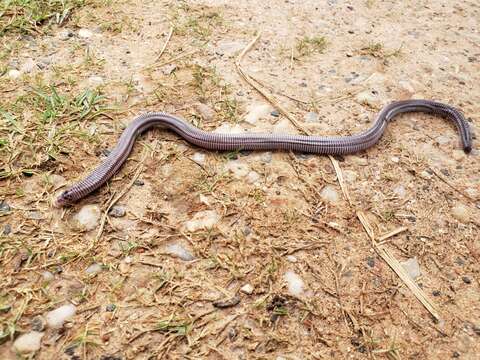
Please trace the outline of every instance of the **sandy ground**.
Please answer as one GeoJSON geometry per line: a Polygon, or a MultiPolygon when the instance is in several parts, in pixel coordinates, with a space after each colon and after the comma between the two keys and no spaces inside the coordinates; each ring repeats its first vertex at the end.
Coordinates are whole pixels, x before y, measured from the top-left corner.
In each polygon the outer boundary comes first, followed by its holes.
{"type": "Polygon", "coordinates": [[[367,128],[378,110],[392,99],[425,98],[446,102],[463,110],[475,134],[480,131],[480,7],[476,2],[294,1],[203,1],[175,2],[136,0],[86,6],[75,12],[67,23],[39,35],[7,34],[1,60],[6,70],[1,80],[1,191],[0,283],[1,359],[30,358],[43,359],[376,359],[478,359],[480,328],[480,154],[476,137],[472,154],[463,154],[454,126],[441,119],[421,114],[402,115],[391,124],[379,144],[366,152],[337,159],[353,204],[346,202],[329,157],[282,153],[218,153],[202,151],[161,130],[150,131],[138,141],[128,163],[110,183],[75,206],[56,210],[50,203],[64,185],[84,177],[104,158],[105,151],[113,148],[123,127],[137,114],[152,110],[174,112],[205,130],[298,132],[289,119],[275,110],[261,95],[241,78],[234,65],[238,55],[261,31],[261,36],[243,60],[242,65],[308,133],[349,135],[367,128]],[[380,255],[357,217],[363,211],[377,237],[390,231],[406,228],[381,245],[399,262],[417,259],[421,274],[414,281],[439,313],[437,321],[380,255]],[[33,355],[15,353],[14,339],[34,329],[42,333],[40,348],[33,355]],[[42,326],[48,312],[68,303],[76,305],[76,314],[58,329],[42,326]],[[90,231],[80,227],[75,219],[86,204],[98,212],[90,231]],[[126,191],[117,204],[127,215],[102,217],[113,197],[126,191]],[[82,98],[88,88],[102,97],[82,98]],[[171,254],[172,244],[184,252],[171,254]]]}

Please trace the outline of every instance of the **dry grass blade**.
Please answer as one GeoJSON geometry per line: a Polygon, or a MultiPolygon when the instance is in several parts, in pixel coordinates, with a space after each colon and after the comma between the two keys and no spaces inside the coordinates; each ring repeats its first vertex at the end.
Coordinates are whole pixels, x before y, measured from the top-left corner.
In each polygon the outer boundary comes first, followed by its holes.
{"type": "Polygon", "coordinates": [[[329,155],[329,159],[330,159],[335,170],[337,177],[337,179],[341,188],[343,194],[345,198],[348,202],[351,207],[352,203],[350,195],[344,181],[343,174],[338,162],[333,156],[329,155]]]}
{"type": "Polygon", "coordinates": [[[235,63],[236,69],[240,76],[261,95],[273,106],[293,124],[297,129],[303,133],[308,135],[310,133],[300,125],[296,120],[273,96],[269,94],[258,86],[253,78],[245,72],[245,71],[241,66],[241,62],[246,53],[250,50],[260,37],[260,32],[243,50],[238,57],[235,63]]]}
{"type": "Polygon", "coordinates": [[[408,230],[408,228],[404,227],[400,227],[398,228],[393,230],[386,233],[382,235],[378,238],[379,244],[380,246],[380,243],[385,241],[391,237],[392,237],[400,233],[408,230]]]}

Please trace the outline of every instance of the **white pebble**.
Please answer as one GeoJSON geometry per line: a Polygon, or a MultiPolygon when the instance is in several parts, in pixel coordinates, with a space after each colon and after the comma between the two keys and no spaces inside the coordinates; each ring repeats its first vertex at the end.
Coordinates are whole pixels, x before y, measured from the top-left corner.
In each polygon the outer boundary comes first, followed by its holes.
{"type": "Polygon", "coordinates": [[[74,217],[74,219],[82,229],[88,231],[96,228],[99,222],[101,214],[99,206],[95,205],[84,205],[80,210],[74,217]]]}
{"type": "Polygon", "coordinates": [[[25,60],[25,61],[21,67],[20,70],[22,73],[29,73],[33,71],[36,67],[37,65],[33,59],[29,58],[25,60]]]}
{"type": "Polygon", "coordinates": [[[216,211],[212,210],[207,210],[200,212],[196,213],[192,219],[186,222],[185,221],[185,226],[188,231],[193,232],[202,229],[208,229],[212,228],[219,222],[220,218],[216,211]]]}
{"type": "Polygon", "coordinates": [[[287,271],[284,275],[284,278],[287,283],[288,290],[291,295],[297,296],[302,294],[303,292],[304,284],[302,279],[295,272],[291,271],[287,271]]]}
{"type": "Polygon", "coordinates": [[[253,124],[257,123],[258,120],[267,116],[274,110],[271,105],[267,104],[253,104],[255,105],[251,105],[248,109],[248,112],[244,119],[247,123],[253,124]]]}
{"type": "Polygon", "coordinates": [[[47,324],[50,328],[61,328],[66,321],[75,315],[76,311],[76,307],[71,304],[67,304],[47,313],[45,317],[47,324]]]}
{"type": "Polygon", "coordinates": [[[421,273],[417,258],[415,257],[407,260],[401,263],[401,264],[410,277],[414,280],[421,275],[421,273]]]}
{"type": "Polygon", "coordinates": [[[78,31],[78,36],[85,39],[89,38],[93,36],[93,32],[87,29],[83,28],[78,31]]]}
{"type": "Polygon", "coordinates": [[[319,117],[318,113],[314,112],[307,112],[304,117],[304,121],[310,123],[318,122],[319,118],[319,117]]]}
{"type": "Polygon", "coordinates": [[[54,277],[53,273],[52,273],[48,271],[43,271],[42,273],[42,277],[45,282],[49,282],[53,280],[54,278],[54,277]]]}
{"type": "Polygon", "coordinates": [[[394,163],[399,163],[400,159],[396,156],[392,156],[394,157],[391,157],[391,161],[394,163]]]}
{"type": "Polygon", "coordinates": [[[329,202],[333,204],[338,203],[339,199],[339,196],[337,192],[333,186],[329,185],[326,185],[322,190],[320,194],[321,198],[325,201],[329,202]]]}
{"type": "Polygon", "coordinates": [[[420,177],[421,177],[428,180],[429,178],[430,180],[433,176],[433,175],[425,170],[420,173],[420,177]]]}
{"type": "Polygon", "coordinates": [[[252,285],[250,284],[246,284],[240,288],[240,291],[248,295],[250,295],[252,294],[254,289],[252,285]]]}
{"type": "Polygon", "coordinates": [[[397,185],[393,190],[393,191],[397,196],[401,198],[405,198],[406,194],[407,194],[406,191],[405,187],[402,185],[397,185]]]}
{"type": "Polygon", "coordinates": [[[250,170],[247,164],[242,162],[238,160],[231,160],[226,163],[224,167],[226,171],[227,170],[231,171],[234,177],[238,179],[245,177],[249,172],[250,170]]]}
{"type": "Polygon", "coordinates": [[[103,84],[104,83],[104,79],[102,77],[98,76],[92,76],[88,78],[88,84],[91,86],[98,86],[103,84]]]}
{"type": "Polygon", "coordinates": [[[94,275],[102,271],[102,267],[101,264],[95,263],[91,264],[85,271],[88,275],[94,275]]]}
{"type": "Polygon", "coordinates": [[[206,157],[204,153],[203,153],[198,152],[194,153],[191,159],[196,163],[201,165],[205,163],[206,157]]]}
{"type": "Polygon", "coordinates": [[[194,256],[186,249],[183,246],[179,244],[170,244],[166,246],[166,252],[171,255],[175,256],[185,261],[190,261],[194,260],[194,256]]]}
{"type": "Polygon", "coordinates": [[[376,95],[371,91],[364,91],[356,95],[356,99],[358,103],[370,106],[371,107],[378,107],[381,103],[381,102],[378,96],[376,95]]]}
{"type": "Polygon", "coordinates": [[[41,345],[41,340],[44,334],[43,332],[31,331],[31,332],[23,334],[16,339],[13,344],[14,349],[18,352],[22,354],[31,353],[36,351],[40,349],[41,345]]]}
{"type": "Polygon", "coordinates": [[[292,255],[288,255],[287,257],[286,255],[286,260],[292,263],[296,263],[298,261],[296,257],[292,255]]]}
{"type": "Polygon", "coordinates": [[[246,179],[248,183],[252,183],[251,184],[255,183],[260,179],[260,175],[256,172],[254,171],[250,171],[247,175],[246,179]]]}
{"type": "Polygon", "coordinates": [[[20,77],[22,73],[18,70],[14,69],[12,69],[8,71],[7,75],[9,78],[13,80],[18,78],[20,77]]]}
{"type": "Polygon", "coordinates": [[[470,221],[471,215],[471,210],[466,206],[460,203],[457,203],[452,209],[452,216],[457,220],[463,223],[467,223],[470,221]]]}

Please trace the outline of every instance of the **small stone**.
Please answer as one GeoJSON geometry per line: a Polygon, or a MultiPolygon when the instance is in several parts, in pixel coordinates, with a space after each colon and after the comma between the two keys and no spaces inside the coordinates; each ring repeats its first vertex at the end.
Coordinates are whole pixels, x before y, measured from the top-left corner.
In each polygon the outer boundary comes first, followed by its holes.
{"type": "Polygon", "coordinates": [[[391,161],[394,163],[399,163],[400,159],[398,157],[394,156],[392,158],[391,156],[391,161]]]}
{"type": "Polygon", "coordinates": [[[375,265],[375,259],[372,257],[368,257],[367,259],[367,263],[369,267],[373,268],[375,265]]]}
{"type": "Polygon", "coordinates": [[[25,73],[29,73],[33,71],[37,66],[36,62],[33,59],[29,58],[30,59],[26,59],[20,69],[20,72],[25,73]]]}
{"type": "Polygon", "coordinates": [[[249,172],[250,170],[247,164],[241,161],[237,160],[231,160],[226,163],[224,167],[226,171],[227,170],[231,171],[234,177],[238,179],[244,178],[249,172]]]}
{"type": "Polygon", "coordinates": [[[447,136],[443,135],[436,137],[436,142],[440,145],[444,145],[448,144],[451,140],[451,138],[447,136]]]}
{"type": "Polygon", "coordinates": [[[97,227],[100,219],[101,213],[99,206],[95,205],[84,205],[80,210],[74,217],[74,220],[78,223],[79,227],[87,231],[92,230],[97,227]]]}
{"type": "Polygon", "coordinates": [[[12,230],[12,228],[10,224],[6,224],[3,229],[3,235],[5,235],[5,236],[10,234],[12,230]]]}
{"type": "Polygon", "coordinates": [[[194,232],[201,229],[208,229],[212,228],[220,221],[220,217],[215,210],[207,210],[206,211],[202,211],[195,214],[193,218],[185,223],[186,229],[190,232],[194,232]]]}
{"type": "Polygon", "coordinates": [[[326,185],[322,190],[320,194],[320,196],[323,200],[333,204],[335,204],[339,202],[339,196],[337,192],[333,186],[329,185],[326,185]]]}
{"type": "Polygon", "coordinates": [[[463,276],[462,279],[463,282],[467,284],[471,284],[471,282],[472,282],[470,278],[466,276],[463,276]]]}
{"type": "Polygon", "coordinates": [[[235,306],[240,303],[241,300],[239,296],[237,295],[236,295],[230,299],[214,301],[213,304],[214,307],[221,308],[226,308],[235,306]]]}
{"type": "Polygon", "coordinates": [[[98,76],[92,76],[88,78],[88,83],[89,85],[95,87],[104,84],[104,79],[102,77],[98,76]]]}
{"type": "Polygon", "coordinates": [[[92,276],[97,274],[102,271],[102,265],[97,263],[93,263],[85,270],[86,274],[90,275],[92,276]]]}
{"type": "Polygon", "coordinates": [[[46,325],[46,321],[41,315],[37,315],[39,316],[36,316],[32,319],[31,324],[32,330],[35,331],[40,332],[44,330],[46,325]]]}
{"type": "Polygon", "coordinates": [[[57,34],[57,35],[59,39],[64,41],[68,40],[74,36],[74,34],[71,30],[67,29],[64,29],[57,34]]]}
{"type": "Polygon", "coordinates": [[[143,181],[144,180],[138,179],[134,181],[134,185],[138,186],[142,186],[146,183],[143,181]]]}
{"type": "Polygon", "coordinates": [[[434,290],[433,292],[432,290],[432,295],[436,297],[440,296],[441,294],[442,293],[438,290],[434,290]]]}
{"type": "Polygon", "coordinates": [[[240,288],[240,290],[243,294],[244,293],[248,295],[250,295],[252,294],[254,289],[252,285],[250,284],[246,284],[240,288]]]}
{"type": "Polygon", "coordinates": [[[410,277],[414,280],[421,275],[421,273],[417,258],[413,257],[401,263],[403,267],[410,277]]]}
{"type": "Polygon", "coordinates": [[[1,201],[0,204],[0,212],[8,212],[12,209],[11,208],[7,202],[3,201],[1,201]]]}
{"type": "Polygon", "coordinates": [[[22,74],[19,70],[13,69],[12,69],[8,71],[7,75],[10,79],[14,80],[20,77],[22,74]]]}
{"type": "Polygon", "coordinates": [[[432,178],[434,176],[431,173],[425,170],[420,173],[420,177],[421,177],[427,180],[432,178]]]}
{"type": "Polygon", "coordinates": [[[173,73],[177,68],[178,67],[174,64],[167,64],[161,68],[162,73],[165,75],[169,75],[173,73]]]}
{"type": "Polygon", "coordinates": [[[304,285],[303,281],[295,272],[291,271],[287,271],[284,275],[284,278],[287,283],[288,290],[291,295],[298,296],[302,294],[303,293],[304,285]]]}
{"type": "Polygon", "coordinates": [[[248,109],[248,112],[244,119],[247,123],[252,124],[252,125],[257,123],[259,119],[263,118],[267,116],[274,110],[269,104],[253,104],[255,105],[251,105],[248,109]]]}
{"type": "Polygon", "coordinates": [[[260,175],[256,172],[255,171],[251,171],[247,174],[246,178],[247,182],[251,184],[255,183],[260,179],[260,175]]]}
{"type": "Polygon", "coordinates": [[[304,121],[308,123],[314,123],[319,121],[319,114],[315,112],[307,112],[304,117],[304,121]]]}
{"type": "Polygon", "coordinates": [[[194,162],[201,165],[205,163],[206,159],[206,155],[204,153],[196,152],[196,154],[195,152],[191,158],[194,162]]]}
{"type": "Polygon", "coordinates": [[[54,278],[54,277],[53,273],[52,273],[48,271],[43,271],[42,274],[43,281],[47,282],[51,282],[54,278]]]}
{"type": "Polygon", "coordinates": [[[61,328],[66,321],[75,315],[76,311],[76,307],[72,304],[67,304],[47,313],[45,317],[47,324],[50,328],[61,328]]]}
{"type": "Polygon", "coordinates": [[[400,198],[405,198],[405,197],[407,193],[405,187],[402,185],[397,185],[393,190],[394,194],[395,194],[400,198]]]}
{"type": "Polygon", "coordinates": [[[83,28],[78,31],[78,36],[82,38],[87,39],[93,36],[93,32],[87,29],[83,28]]]}
{"type": "Polygon", "coordinates": [[[35,220],[40,220],[44,219],[44,217],[42,213],[38,211],[31,211],[27,213],[27,215],[28,219],[35,220]]]}
{"type": "Polygon", "coordinates": [[[34,352],[40,349],[41,345],[41,340],[44,334],[43,332],[31,331],[33,332],[26,333],[20,336],[14,341],[13,346],[15,350],[19,353],[23,354],[30,353],[34,352]]]}
{"type": "Polygon", "coordinates": [[[279,113],[277,110],[272,110],[274,111],[271,111],[270,115],[274,117],[279,117],[280,114],[279,113]]]}
{"type": "Polygon", "coordinates": [[[356,101],[361,104],[367,105],[371,107],[375,108],[381,105],[381,102],[379,98],[377,93],[373,91],[364,91],[356,95],[356,101]]]}
{"type": "Polygon", "coordinates": [[[216,114],[214,110],[209,106],[205,104],[201,103],[196,103],[194,106],[195,108],[203,119],[207,121],[213,120],[216,114]]]}
{"type": "Polygon", "coordinates": [[[287,255],[286,258],[286,260],[292,263],[296,263],[298,261],[296,257],[292,255],[287,255]]]}
{"type": "Polygon", "coordinates": [[[54,189],[57,189],[62,186],[66,185],[67,181],[66,180],[63,176],[55,174],[53,174],[49,177],[49,181],[52,185],[54,189]]]}
{"type": "Polygon", "coordinates": [[[109,214],[110,216],[118,218],[122,217],[126,215],[126,209],[124,206],[116,205],[110,209],[109,214]]]}
{"type": "Polygon", "coordinates": [[[116,309],[116,305],[114,304],[108,304],[106,307],[106,311],[108,312],[112,312],[116,309]]]}
{"type": "Polygon", "coordinates": [[[460,203],[458,203],[452,208],[451,213],[452,211],[452,216],[457,220],[463,223],[467,223],[470,221],[471,215],[471,210],[466,206],[460,203]]]}
{"type": "Polygon", "coordinates": [[[182,246],[183,245],[173,243],[175,244],[170,244],[166,246],[166,252],[171,255],[175,256],[185,261],[191,261],[195,259],[195,258],[191,253],[191,252],[182,246]]]}

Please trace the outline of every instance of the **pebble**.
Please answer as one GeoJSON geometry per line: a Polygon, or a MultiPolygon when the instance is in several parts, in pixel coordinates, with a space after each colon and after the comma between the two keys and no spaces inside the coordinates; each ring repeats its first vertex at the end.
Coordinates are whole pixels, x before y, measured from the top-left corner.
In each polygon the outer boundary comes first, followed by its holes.
{"type": "Polygon", "coordinates": [[[196,103],[194,106],[195,108],[203,119],[207,121],[213,120],[216,114],[214,110],[209,106],[205,104],[201,103],[196,103]]]}
{"type": "Polygon", "coordinates": [[[101,213],[100,209],[98,205],[84,205],[77,214],[74,215],[74,219],[78,224],[82,228],[87,231],[92,230],[97,227],[100,219],[101,213]]]}
{"type": "Polygon", "coordinates": [[[288,255],[287,257],[286,255],[286,260],[292,263],[296,263],[298,261],[296,257],[292,255],[288,255]]]}
{"type": "Polygon", "coordinates": [[[53,328],[61,328],[66,321],[75,315],[76,311],[76,307],[72,304],[67,304],[58,308],[47,313],[45,317],[48,327],[53,328]]]}
{"type": "Polygon", "coordinates": [[[142,186],[146,183],[143,181],[144,180],[138,179],[134,181],[134,185],[138,186],[142,186]]]}
{"type": "Polygon", "coordinates": [[[375,108],[381,105],[381,102],[377,94],[376,94],[372,91],[364,91],[357,94],[355,98],[358,103],[370,106],[375,108]]]}
{"type": "Polygon", "coordinates": [[[54,189],[58,189],[59,187],[64,186],[67,182],[65,178],[63,176],[55,174],[53,174],[49,177],[49,181],[52,185],[54,189]]]}
{"type": "Polygon", "coordinates": [[[33,318],[31,322],[32,330],[35,331],[40,332],[44,330],[46,325],[46,320],[40,315],[38,315],[33,318]]]}
{"type": "Polygon", "coordinates": [[[57,35],[59,39],[64,41],[68,40],[74,36],[74,34],[71,30],[67,29],[64,29],[57,34],[57,35]]]}
{"type": "Polygon", "coordinates": [[[234,41],[222,41],[217,44],[217,47],[215,53],[218,55],[222,55],[220,56],[227,55],[225,56],[230,57],[232,56],[236,53],[242,50],[245,46],[246,45],[242,42],[234,41]]]}
{"type": "Polygon", "coordinates": [[[7,75],[10,79],[14,80],[20,77],[22,74],[19,70],[13,69],[12,69],[8,71],[7,75]]]}
{"type": "Polygon", "coordinates": [[[405,187],[402,185],[397,185],[393,190],[394,194],[401,198],[405,198],[407,193],[405,187]]]}
{"type": "Polygon", "coordinates": [[[334,204],[339,202],[339,197],[338,193],[333,186],[329,185],[328,185],[324,187],[321,192],[320,195],[323,200],[331,203],[334,204]]]}
{"type": "Polygon", "coordinates": [[[200,164],[200,165],[205,164],[206,159],[206,155],[204,153],[196,152],[196,154],[195,152],[191,158],[195,163],[200,164]]]}
{"type": "Polygon", "coordinates": [[[467,284],[471,284],[471,282],[472,282],[470,278],[466,276],[463,276],[462,279],[463,282],[467,284]]]}
{"type": "Polygon", "coordinates": [[[97,86],[104,84],[104,79],[102,77],[98,76],[92,76],[88,78],[88,83],[89,85],[94,87],[97,86]]]}
{"type": "Polygon", "coordinates": [[[126,209],[124,206],[116,205],[110,209],[109,214],[110,216],[118,218],[122,217],[126,215],[126,209]]]}
{"type": "Polygon", "coordinates": [[[421,273],[417,258],[413,257],[401,263],[403,267],[410,277],[414,280],[421,275],[421,273]]]}
{"type": "Polygon", "coordinates": [[[258,120],[267,116],[274,110],[269,104],[253,104],[255,105],[251,105],[248,109],[248,112],[244,119],[247,123],[251,124],[255,124],[258,120]]]}
{"type": "Polygon", "coordinates": [[[43,271],[42,274],[43,281],[48,282],[52,281],[54,278],[54,277],[53,273],[52,273],[48,271],[43,271]]]}
{"type": "Polygon", "coordinates": [[[161,70],[164,75],[169,75],[173,73],[177,68],[178,67],[174,64],[168,64],[164,66],[163,66],[161,70]]]}
{"type": "Polygon", "coordinates": [[[305,122],[310,123],[318,122],[319,120],[319,114],[315,112],[309,112],[305,114],[304,119],[305,122]]]}
{"type": "Polygon", "coordinates": [[[38,211],[29,211],[27,215],[28,219],[35,220],[40,220],[44,219],[44,217],[42,213],[38,211]]]}
{"type": "Polygon", "coordinates": [[[460,203],[458,203],[452,208],[451,213],[452,211],[452,216],[457,220],[463,223],[467,223],[469,222],[471,217],[471,213],[470,209],[466,206],[460,203]]]}
{"type": "Polygon", "coordinates": [[[287,283],[288,290],[291,295],[298,296],[302,294],[303,292],[304,285],[303,281],[300,277],[299,275],[292,271],[288,271],[284,274],[284,278],[287,283]]]}
{"type": "Polygon", "coordinates": [[[207,210],[196,213],[192,219],[186,222],[185,221],[185,226],[188,231],[193,232],[202,229],[208,229],[212,228],[220,221],[220,217],[215,210],[207,210]]]}
{"type": "Polygon", "coordinates": [[[278,111],[276,110],[274,110],[269,114],[274,117],[279,117],[280,115],[278,111]]]}
{"type": "Polygon", "coordinates": [[[246,178],[247,182],[251,184],[255,183],[260,179],[260,175],[256,172],[255,171],[251,171],[247,174],[246,178]]]}
{"type": "Polygon", "coordinates": [[[394,163],[399,163],[400,159],[398,158],[400,157],[395,156],[391,157],[391,161],[394,163]]]}
{"type": "Polygon", "coordinates": [[[106,311],[108,312],[112,312],[116,309],[116,305],[114,304],[108,304],[106,307],[106,311]]]}
{"type": "Polygon", "coordinates": [[[93,263],[85,270],[86,274],[91,275],[95,275],[102,271],[102,265],[98,263],[93,263]]]}
{"type": "Polygon", "coordinates": [[[8,212],[12,209],[11,208],[7,202],[3,201],[1,201],[0,204],[0,212],[8,212]]]}
{"type": "Polygon", "coordinates": [[[41,345],[41,340],[44,334],[43,332],[32,331],[28,333],[23,334],[16,339],[13,344],[13,348],[19,353],[23,354],[30,353],[34,352],[40,349],[41,345]]]}
{"type": "Polygon", "coordinates": [[[433,176],[432,174],[425,170],[424,170],[420,173],[420,177],[421,177],[428,180],[429,178],[430,180],[433,176]]]}
{"type": "Polygon", "coordinates": [[[175,256],[185,261],[191,261],[195,259],[195,257],[191,254],[189,250],[185,249],[182,245],[174,243],[175,244],[170,244],[166,246],[166,252],[171,255],[175,256]]]}
{"type": "Polygon", "coordinates": [[[26,59],[22,66],[20,68],[20,72],[25,73],[29,73],[31,72],[35,69],[37,65],[35,61],[33,59],[29,58],[27,59],[26,59]]]}
{"type": "Polygon", "coordinates": [[[85,39],[89,38],[93,36],[93,32],[87,29],[83,28],[78,31],[78,36],[85,39]]]}
{"type": "Polygon", "coordinates": [[[250,295],[252,294],[254,289],[252,285],[250,284],[246,284],[240,288],[240,290],[243,294],[244,293],[248,295],[250,295]]]}
{"type": "Polygon", "coordinates": [[[3,235],[5,235],[5,236],[10,234],[12,230],[12,228],[10,224],[6,224],[3,229],[3,235]]]}
{"type": "Polygon", "coordinates": [[[226,163],[224,167],[226,171],[231,171],[234,177],[238,179],[245,177],[249,172],[250,170],[247,164],[238,160],[231,160],[226,163]]]}

